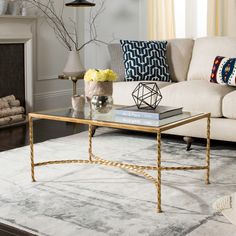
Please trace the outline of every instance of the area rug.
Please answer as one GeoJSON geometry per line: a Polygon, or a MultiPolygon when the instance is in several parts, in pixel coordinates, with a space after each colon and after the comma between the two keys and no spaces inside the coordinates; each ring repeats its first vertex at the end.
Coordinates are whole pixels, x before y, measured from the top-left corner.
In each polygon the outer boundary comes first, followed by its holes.
{"type": "MultiPolygon", "coordinates": [[[[164,213],[156,214],[156,189],[152,183],[140,177],[122,170],[103,166],[71,164],[63,165],[55,165],[36,168],[36,183],[31,183],[30,172],[29,147],[25,147],[0,153],[0,222],[24,229],[37,235],[60,236],[100,236],[110,235],[141,236],[205,235],[235,235],[236,227],[230,224],[222,215],[215,213],[211,204],[218,198],[236,191],[236,149],[222,146],[214,146],[211,153],[211,185],[205,185],[204,180],[205,171],[187,171],[163,172],[162,205],[164,213]]],[[[155,164],[156,156],[156,144],[155,135],[150,135],[107,129],[99,129],[93,140],[94,146],[94,153],[106,159],[124,161],[131,163],[145,164],[155,164]]],[[[87,131],[79,134],[35,144],[35,157],[37,161],[83,158],[87,158],[88,136],[87,131]]],[[[186,152],[184,143],[164,138],[162,144],[163,152],[163,165],[196,165],[204,163],[205,155],[205,148],[202,144],[194,146],[192,152],[186,152]]]]}

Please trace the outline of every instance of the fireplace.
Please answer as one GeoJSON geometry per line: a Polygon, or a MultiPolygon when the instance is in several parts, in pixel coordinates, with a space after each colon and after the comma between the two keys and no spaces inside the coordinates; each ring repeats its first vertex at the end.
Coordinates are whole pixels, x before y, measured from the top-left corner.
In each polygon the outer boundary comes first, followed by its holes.
{"type": "Polygon", "coordinates": [[[35,52],[36,44],[35,46],[36,30],[36,17],[18,16],[14,16],[4,15],[0,17],[0,84],[0,97],[9,95],[14,94],[16,98],[20,100],[22,104],[25,108],[27,113],[33,110],[33,82],[35,78],[35,52]]]}
{"type": "Polygon", "coordinates": [[[0,44],[0,98],[3,97],[13,94],[16,98],[20,100],[20,104],[25,108],[25,75],[24,48],[24,44],[22,43],[17,43],[19,44],[13,43],[15,44],[0,44]]]}

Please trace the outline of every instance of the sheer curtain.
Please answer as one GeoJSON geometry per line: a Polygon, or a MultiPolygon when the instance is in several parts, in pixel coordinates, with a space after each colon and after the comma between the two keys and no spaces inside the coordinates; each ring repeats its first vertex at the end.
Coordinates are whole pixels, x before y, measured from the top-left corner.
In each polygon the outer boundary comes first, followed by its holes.
{"type": "Polygon", "coordinates": [[[236,29],[235,25],[236,19],[236,0],[208,0],[208,25],[207,29],[209,37],[210,36],[232,36],[236,37],[236,29]]]}
{"type": "Polygon", "coordinates": [[[231,36],[236,37],[236,29],[235,25],[236,21],[236,0],[148,0],[149,10],[149,39],[156,39],[160,40],[178,37],[188,37],[195,38],[209,36],[231,36]]]}
{"type": "Polygon", "coordinates": [[[205,37],[207,34],[207,0],[174,0],[175,18],[175,25],[176,37],[179,38],[194,38],[205,37]]]}
{"type": "Polygon", "coordinates": [[[148,4],[149,28],[149,39],[154,40],[164,40],[168,39],[175,38],[175,25],[174,8],[174,4],[173,0],[148,0],[148,4]]]}

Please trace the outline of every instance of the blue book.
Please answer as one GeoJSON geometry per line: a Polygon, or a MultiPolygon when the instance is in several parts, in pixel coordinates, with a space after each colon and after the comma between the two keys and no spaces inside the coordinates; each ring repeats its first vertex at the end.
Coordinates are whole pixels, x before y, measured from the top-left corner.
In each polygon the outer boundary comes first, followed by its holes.
{"type": "Polygon", "coordinates": [[[137,108],[137,106],[126,106],[128,107],[124,107],[115,109],[115,114],[121,116],[131,117],[136,118],[151,119],[156,120],[160,120],[174,116],[182,114],[182,108],[177,108],[166,106],[159,106],[155,109],[146,109],[142,108],[142,109],[137,108]]]}

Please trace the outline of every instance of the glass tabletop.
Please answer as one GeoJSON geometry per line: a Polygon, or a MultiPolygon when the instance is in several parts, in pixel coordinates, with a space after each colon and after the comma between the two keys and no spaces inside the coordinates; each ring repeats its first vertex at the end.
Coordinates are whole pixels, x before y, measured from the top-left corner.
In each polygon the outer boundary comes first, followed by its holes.
{"type": "Polygon", "coordinates": [[[72,118],[89,121],[103,122],[120,124],[121,125],[130,125],[139,126],[152,127],[156,128],[160,127],[174,123],[192,118],[203,115],[206,113],[189,112],[185,112],[185,110],[182,114],[173,116],[171,117],[160,120],[155,119],[135,118],[116,114],[116,109],[122,107],[120,106],[115,106],[110,112],[103,114],[105,113],[100,113],[96,111],[91,111],[90,107],[86,105],[83,112],[76,112],[71,108],[44,111],[38,112],[33,113],[35,114],[39,114],[53,117],[68,118],[72,118]]]}

